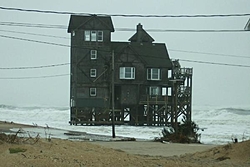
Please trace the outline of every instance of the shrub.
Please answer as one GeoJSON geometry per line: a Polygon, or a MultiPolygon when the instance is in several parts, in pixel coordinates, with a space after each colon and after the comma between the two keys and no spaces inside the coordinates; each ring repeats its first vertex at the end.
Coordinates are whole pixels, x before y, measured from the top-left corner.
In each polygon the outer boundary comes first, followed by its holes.
{"type": "Polygon", "coordinates": [[[186,121],[188,120],[184,118],[181,124],[179,123],[177,124],[177,128],[172,126],[169,126],[165,128],[163,128],[162,133],[163,137],[154,139],[157,141],[164,141],[178,143],[200,143],[200,138],[201,134],[198,134],[198,130],[200,129],[197,124],[192,121],[186,121]]]}

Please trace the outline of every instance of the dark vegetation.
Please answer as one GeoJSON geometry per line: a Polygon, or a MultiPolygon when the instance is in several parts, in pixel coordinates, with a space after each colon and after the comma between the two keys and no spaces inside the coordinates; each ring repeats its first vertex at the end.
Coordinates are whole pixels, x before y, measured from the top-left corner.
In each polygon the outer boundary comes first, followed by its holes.
{"type": "Polygon", "coordinates": [[[157,138],[154,139],[157,141],[164,142],[183,143],[200,143],[200,140],[201,134],[197,133],[200,129],[196,123],[192,121],[188,121],[184,118],[183,120],[182,118],[182,123],[179,123],[175,125],[171,126],[169,126],[163,129],[162,132],[163,137],[157,138]]]}
{"type": "MultiPolygon", "coordinates": [[[[0,144],[6,143],[15,144],[20,144],[24,143],[33,144],[37,143],[40,138],[39,134],[38,134],[34,137],[32,137],[29,133],[24,131],[20,128],[16,133],[12,134],[10,134],[0,133],[0,144]]],[[[9,152],[10,154],[22,152],[26,152],[28,150],[23,148],[17,147],[15,148],[9,148],[9,152]]]]}
{"type": "Polygon", "coordinates": [[[34,137],[31,136],[28,132],[24,131],[21,129],[19,129],[16,133],[12,134],[10,134],[0,133],[0,142],[5,142],[13,144],[27,143],[31,144],[35,144],[40,138],[39,134],[38,134],[34,137]]]}

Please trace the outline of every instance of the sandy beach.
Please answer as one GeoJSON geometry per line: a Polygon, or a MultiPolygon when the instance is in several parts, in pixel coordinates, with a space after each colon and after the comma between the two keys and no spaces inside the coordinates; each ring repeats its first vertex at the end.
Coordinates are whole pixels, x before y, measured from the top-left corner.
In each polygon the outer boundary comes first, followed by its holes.
{"type": "MultiPolygon", "coordinates": [[[[0,158],[1,166],[32,166],[36,167],[45,166],[125,166],[146,166],[158,167],[187,166],[246,166],[250,166],[250,141],[248,141],[237,143],[230,143],[226,145],[217,146],[213,145],[164,143],[148,141],[97,141],[92,142],[88,141],[73,141],[53,138],[50,140],[39,138],[35,142],[34,138],[26,140],[23,139],[18,142],[8,143],[5,141],[0,139],[0,158]],[[16,153],[11,153],[10,149],[19,149],[23,151],[16,153]]],[[[33,126],[11,123],[0,122],[0,132],[7,132],[12,128],[20,128],[31,127],[33,126]]]]}

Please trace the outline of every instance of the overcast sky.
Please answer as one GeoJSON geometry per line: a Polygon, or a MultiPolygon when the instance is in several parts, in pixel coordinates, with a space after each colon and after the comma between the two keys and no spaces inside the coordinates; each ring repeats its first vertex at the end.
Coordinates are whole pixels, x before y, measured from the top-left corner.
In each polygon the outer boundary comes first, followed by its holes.
{"type": "MultiPolygon", "coordinates": [[[[159,0],[155,1],[135,0],[117,1],[119,0],[73,0],[69,1],[53,0],[34,1],[34,0],[7,0],[1,2],[0,6],[5,7],[59,11],[65,11],[98,14],[132,14],[179,15],[214,14],[225,14],[250,13],[250,0],[188,0],[184,1],[170,0],[159,0]]],[[[250,32],[215,32],[211,33],[169,32],[147,32],[154,38],[156,43],[166,43],[171,58],[174,59],[211,62],[217,63],[241,65],[250,65],[250,32]],[[214,53],[212,54],[201,54],[204,53],[214,53]],[[191,53],[193,52],[203,52],[201,53],[191,53]]],[[[69,106],[69,75],[51,78],[21,79],[7,79],[5,78],[28,77],[34,77],[54,75],[69,74],[69,65],[59,66],[60,67],[22,70],[0,70],[0,104],[17,105],[69,106]]],[[[200,106],[209,105],[216,106],[224,106],[228,107],[237,106],[250,106],[250,67],[238,67],[195,63],[195,62],[180,61],[183,67],[191,67],[194,69],[193,80],[193,106],[200,106]]],[[[70,44],[70,36],[65,29],[39,28],[32,28],[16,26],[1,25],[6,22],[54,25],[62,25],[67,26],[69,21],[70,15],[48,14],[2,10],[0,10],[0,35],[22,38],[68,45],[70,44]],[[6,30],[11,31],[31,33],[62,37],[60,38],[23,34],[11,32],[6,32],[6,30]]],[[[69,63],[70,52],[68,47],[50,45],[0,37],[0,45],[1,49],[0,58],[0,68],[32,66],[39,66],[65,63],[69,63]]],[[[209,29],[213,30],[218,29],[243,30],[250,16],[242,17],[206,18],[144,18],[112,17],[113,23],[115,28],[135,28],[138,23],[142,24],[145,30],[150,29],[190,29],[192,30],[209,29]]],[[[136,32],[130,31],[115,31],[112,35],[112,41],[127,41],[136,32]]]]}

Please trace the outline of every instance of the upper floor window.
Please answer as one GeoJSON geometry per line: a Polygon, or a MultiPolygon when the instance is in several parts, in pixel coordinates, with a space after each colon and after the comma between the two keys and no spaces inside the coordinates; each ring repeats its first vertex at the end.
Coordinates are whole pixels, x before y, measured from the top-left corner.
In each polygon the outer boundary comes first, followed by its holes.
{"type": "Polygon", "coordinates": [[[161,74],[160,76],[161,72],[160,74],[160,69],[156,68],[151,68],[147,69],[147,79],[150,80],[160,80],[161,78],[161,74]]]}
{"type": "Polygon", "coordinates": [[[90,39],[90,31],[84,31],[84,40],[86,41],[90,41],[91,37],[90,39]]]}
{"type": "Polygon", "coordinates": [[[120,79],[135,79],[135,67],[120,67],[120,79]]]}
{"type": "Polygon", "coordinates": [[[97,50],[91,50],[90,53],[90,57],[93,61],[93,59],[97,59],[97,50]]]}
{"type": "Polygon", "coordinates": [[[97,94],[96,89],[96,88],[90,88],[90,96],[96,96],[96,92],[97,94]]]}
{"type": "Polygon", "coordinates": [[[87,30],[85,31],[84,32],[84,40],[87,41],[95,41],[102,42],[103,40],[103,31],[98,31],[92,30],[94,31],[87,30]]]}
{"type": "Polygon", "coordinates": [[[96,71],[98,70],[94,69],[90,69],[90,77],[96,77],[96,71]]]}
{"type": "Polygon", "coordinates": [[[97,41],[102,42],[103,40],[103,31],[98,31],[97,37],[97,41]]]}
{"type": "Polygon", "coordinates": [[[96,33],[98,32],[94,31],[91,31],[91,41],[96,41],[97,39],[97,34],[96,33]]]}

